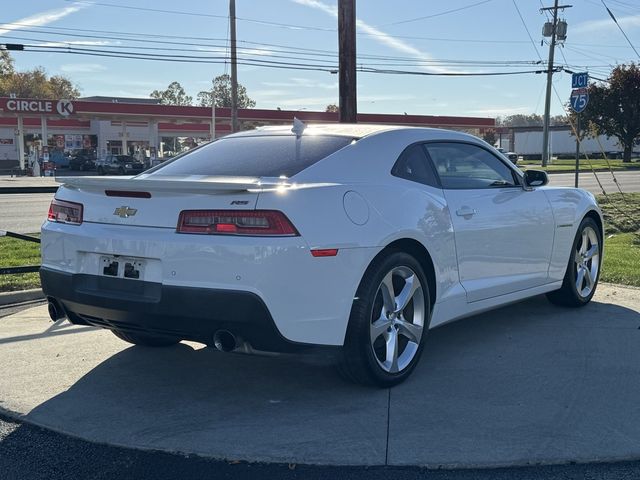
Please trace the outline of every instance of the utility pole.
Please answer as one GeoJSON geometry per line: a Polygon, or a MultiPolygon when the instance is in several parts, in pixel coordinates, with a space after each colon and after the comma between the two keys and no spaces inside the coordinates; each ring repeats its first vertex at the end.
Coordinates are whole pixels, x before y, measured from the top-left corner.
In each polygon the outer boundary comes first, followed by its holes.
{"type": "MultiPolygon", "coordinates": [[[[550,112],[550,107],[552,84],[554,69],[554,58],[556,42],[558,39],[558,9],[571,8],[571,5],[558,6],[558,0],[554,0],[554,7],[549,7],[541,8],[540,11],[553,11],[553,20],[550,26],[546,23],[542,35],[551,37],[548,60],[544,120],[543,135],[542,158],[542,166],[546,167],[549,160],[549,134],[550,112]]],[[[564,30],[561,34],[560,38],[563,42],[566,38],[566,23],[564,23],[564,30]]]]}
{"type": "Polygon", "coordinates": [[[339,121],[342,123],[357,123],[357,90],[356,67],[356,23],[355,0],[338,0],[338,25],[339,47],[339,121]]]}
{"type": "Polygon", "coordinates": [[[230,0],[229,9],[230,7],[230,33],[231,55],[231,125],[232,133],[238,131],[238,99],[237,76],[237,62],[236,39],[236,19],[235,0],[230,0]]]}

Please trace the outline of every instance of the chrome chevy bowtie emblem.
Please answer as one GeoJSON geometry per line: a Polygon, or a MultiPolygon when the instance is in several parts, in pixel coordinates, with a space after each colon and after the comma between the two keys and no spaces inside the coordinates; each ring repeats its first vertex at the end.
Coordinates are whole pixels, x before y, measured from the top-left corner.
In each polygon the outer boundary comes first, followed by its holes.
{"type": "Polygon", "coordinates": [[[127,218],[136,215],[137,211],[137,209],[131,208],[127,206],[121,206],[123,207],[116,208],[113,214],[118,216],[122,218],[127,218]]]}

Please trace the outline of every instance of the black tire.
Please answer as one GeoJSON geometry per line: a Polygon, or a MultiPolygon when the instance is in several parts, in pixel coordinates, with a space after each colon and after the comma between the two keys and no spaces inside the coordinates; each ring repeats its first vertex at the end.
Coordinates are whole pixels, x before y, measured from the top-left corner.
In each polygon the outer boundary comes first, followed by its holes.
{"type": "Polygon", "coordinates": [[[98,175],[104,175],[105,173],[104,168],[102,166],[98,166],[97,171],[98,175]]]}
{"type": "Polygon", "coordinates": [[[170,337],[157,336],[151,334],[124,332],[117,330],[112,330],[112,333],[117,337],[129,343],[136,345],[151,347],[165,347],[177,344],[181,340],[170,337]]]}
{"type": "Polygon", "coordinates": [[[575,308],[584,306],[590,302],[596,290],[601,270],[602,250],[603,241],[602,237],[602,233],[596,222],[590,217],[585,217],[582,221],[577,231],[572,247],[562,287],[558,290],[546,294],[549,301],[556,305],[575,308]],[[597,273],[596,277],[593,281],[593,286],[587,295],[582,295],[578,290],[577,285],[578,267],[575,260],[576,252],[582,243],[582,237],[585,229],[590,229],[594,231],[597,237],[598,246],[597,273]]]}
{"type": "Polygon", "coordinates": [[[348,380],[356,383],[381,387],[390,387],[406,380],[413,370],[420,359],[429,325],[431,314],[428,282],[420,263],[412,256],[402,251],[392,251],[382,257],[375,259],[367,270],[358,288],[352,307],[341,358],[338,367],[339,373],[348,380]],[[420,281],[422,288],[422,306],[424,314],[421,338],[417,345],[417,349],[407,366],[395,373],[388,372],[380,365],[372,344],[371,335],[371,326],[373,322],[374,305],[379,306],[380,298],[378,294],[383,280],[387,274],[397,268],[406,267],[413,271],[420,281]]]}
{"type": "Polygon", "coordinates": [[[124,168],[121,167],[118,169],[118,173],[121,175],[125,175],[126,172],[124,168]]]}

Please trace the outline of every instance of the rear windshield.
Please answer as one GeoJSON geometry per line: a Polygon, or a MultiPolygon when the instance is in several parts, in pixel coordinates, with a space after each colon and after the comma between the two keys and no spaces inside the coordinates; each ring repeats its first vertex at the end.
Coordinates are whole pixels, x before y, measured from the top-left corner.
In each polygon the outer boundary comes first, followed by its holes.
{"type": "Polygon", "coordinates": [[[293,135],[282,136],[271,135],[265,136],[223,138],[187,153],[159,167],[151,175],[209,175],[265,177],[293,176],[331,154],[350,144],[354,139],[349,137],[320,135],[314,136],[303,136],[298,139],[293,135]]]}
{"type": "Polygon", "coordinates": [[[118,162],[124,163],[125,162],[130,162],[134,160],[134,158],[130,156],[120,155],[119,154],[116,158],[118,162]]]}

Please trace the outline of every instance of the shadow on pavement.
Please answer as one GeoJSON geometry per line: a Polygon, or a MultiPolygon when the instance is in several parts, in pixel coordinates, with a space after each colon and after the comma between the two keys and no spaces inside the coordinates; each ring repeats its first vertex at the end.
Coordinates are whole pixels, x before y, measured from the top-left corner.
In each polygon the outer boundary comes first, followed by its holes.
{"type": "Polygon", "coordinates": [[[188,344],[162,349],[131,347],[113,355],[61,393],[33,409],[25,419],[91,440],[118,445],[201,454],[230,459],[329,464],[374,464],[466,466],[640,457],[640,347],[640,313],[626,307],[596,302],[579,310],[556,308],[540,297],[441,327],[430,332],[423,358],[410,380],[390,391],[354,386],[342,381],[328,362],[302,357],[263,357],[225,354],[188,344]]]}

